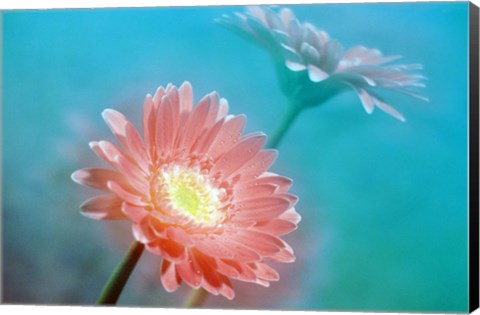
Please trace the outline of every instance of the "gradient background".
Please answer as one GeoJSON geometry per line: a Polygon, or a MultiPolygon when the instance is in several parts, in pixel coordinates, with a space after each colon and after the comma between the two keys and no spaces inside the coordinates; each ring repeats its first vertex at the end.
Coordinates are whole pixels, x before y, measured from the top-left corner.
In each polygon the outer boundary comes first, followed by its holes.
{"type": "MultiPolygon", "coordinates": [[[[291,6],[298,18],[325,30],[347,48],[359,44],[382,50],[386,55],[399,54],[404,56],[403,63],[424,63],[428,87],[422,92],[432,100],[428,103],[397,95],[388,95],[388,101],[407,117],[407,123],[402,123],[378,110],[369,117],[354,93],[346,93],[304,113],[280,146],[280,156],[272,170],[294,179],[293,192],[300,197],[297,209],[303,218],[298,230],[285,238],[296,249],[297,263],[278,266],[282,279],[269,288],[234,282],[238,297],[231,302],[219,297],[209,299],[206,306],[227,308],[313,310],[413,311],[460,312],[467,310],[467,57],[468,3],[411,3],[407,4],[384,4],[291,6]]],[[[213,23],[214,18],[244,9],[240,7],[19,11],[3,12],[3,185],[2,189],[3,249],[3,303],[38,304],[93,304],[105,281],[132,239],[128,226],[120,223],[89,220],[79,214],[78,205],[96,192],[73,184],[69,175],[78,168],[101,164],[87,146],[89,140],[114,139],[99,115],[104,108],[114,108],[127,114],[138,126],[145,94],[154,92],[157,86],[171,82],[178,86],[185,80],[192,82],[196,100],[213,89],[228,99],[232,114],[245,113],[248,117],[247,132],[261,130],[271,135],[287,106],[286,99],[280,92],[271,61],[266,53],[213,23]]],[[[184,286],[175,294],[166,294],[158,279],[160,259],[145,252],[122,296],[118,305],[172,307],[180,305],[189,290],[184,286]]]]}

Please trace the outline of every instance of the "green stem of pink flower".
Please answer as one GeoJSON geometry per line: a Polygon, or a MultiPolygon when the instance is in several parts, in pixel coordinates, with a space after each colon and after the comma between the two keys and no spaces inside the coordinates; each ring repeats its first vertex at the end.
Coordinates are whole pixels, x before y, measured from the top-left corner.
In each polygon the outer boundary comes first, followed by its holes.
{"type": "Polygon", "coordinates": [[[141,242],[134,241],[122,258],[111,275],[104,287],[96,303],[98,305],[115,305],[117,302],[119,297],[122,292],[124,287],[130,276],[142,253],[145,246],[141,242]]]}
{"type": "Polygon", "coordinates": [[[303,106],[299,106],[295,104],[291,104],[288,109],[286,114],[283,118],[280,124],[277,129],[273,134],[273,135],[269,140],[266,146],[267,148],[271,148],[273,149],[277,148],[289,129],[293,124],[296,119],[302,111],[303,106]]]}
{"type": "Polygon", "coordinates": [[[193,308],[200,307],[204,304],[207,299],[209,295],[209,293],[205,290],[202,288],[198,288],[200,289],[195,289],[191,290],[191,292],[189,296],[186,300],[184,304],[184,307],[189,308],[193,308]]]}

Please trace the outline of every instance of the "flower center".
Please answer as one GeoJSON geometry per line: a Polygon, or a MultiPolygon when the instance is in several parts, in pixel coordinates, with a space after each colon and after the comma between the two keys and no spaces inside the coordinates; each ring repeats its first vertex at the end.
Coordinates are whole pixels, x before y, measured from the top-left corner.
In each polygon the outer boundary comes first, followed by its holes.
{"type": "Polygon", "coordinates": [[[166,207],[175,215],[179,215],[193,221],[193,222],[202,226],[214,226],[220,223],[224,219],[225,213],[220,210],[222,203],[222,199],[225,194],[225,190],[215,188],[211,183],[207,175],[203,174],[197,169],[182,168],[181,166],[175,165],[162,168],[158,175],[158,185],[157,200],[166,207]]]}

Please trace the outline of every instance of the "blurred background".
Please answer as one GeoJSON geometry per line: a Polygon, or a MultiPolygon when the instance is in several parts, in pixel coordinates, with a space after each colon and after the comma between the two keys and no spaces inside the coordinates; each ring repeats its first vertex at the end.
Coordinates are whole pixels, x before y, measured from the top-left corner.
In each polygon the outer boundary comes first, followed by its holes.
{"type": "MultiPolygon", "coordinates": [[[[347,48],[357,45],[380,49],[386,55],[403,55],[402,63],[423,63],[428,87],[421,92],[432,100],[428,103],[395,94],[386,96],[389,103],[405,115],[407,122],[403,123],[378,110],[368,116],[354,92],[339,95],[323,105],[304,112],[280,146],[280,155],[272,170],[294,179],[293,193],[301,197],[296,210],[304,217],[298,230],[285,237],[295,250],[297,261],[293,264],[277,265],[282,279],[268,288],[233,281],[237,296],[232,302],[220,297],[209,298],[206,307],[255,309],[451,312],[465,312],[468,304],[467,233],[467,59],[468,3],[411,3],[407,4],[347,4],[290,6],[298,18],[325,30],[347,48]]],[[[97,193],[73,183],[69,175],[78,168],[102,165],[88,147],[89,140],[114,139],[100,116],[103,109],[112,108],[122,111],[139,127],[144,95],[170,82],[178,86],[186,79],[192,83],[197,101],[206,93],[216,90],[229,101],[231,113],[248,115],[247,131],[273,132],[287,108],[287,101],[278,87],[272,62],[266,53],[212,22],[222,15],[245,10],[241,7],[205,7],[197,8],[55,10],[3,11],[3,145],[2,225],[3,303],[93,305],[110,273],[133,239],[128,224],[91,220],[79,215],[79,204],[97,193]]],[[[184,285],[177,293],[167,294],[159,280],[160,259],[145,251],[119,302],[120,306],[179,307],[189,290],[184,285]]]]}

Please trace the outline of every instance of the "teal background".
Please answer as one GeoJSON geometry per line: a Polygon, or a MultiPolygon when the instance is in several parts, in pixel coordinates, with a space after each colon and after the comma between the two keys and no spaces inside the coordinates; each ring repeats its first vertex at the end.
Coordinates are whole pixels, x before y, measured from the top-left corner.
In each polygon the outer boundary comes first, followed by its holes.
{"type": "MultiPolygon", "coordinates": [[[[208,307],[303,310],[466,312],[468,303],[467,228],[467,55],[468,3],[411,3],[406,4],[351,4],[290,6],[299,18],[325,30],[347,48],[360,44],[383,51],[385,55],[400,54],[404,63],[423,63],[428,82],[422,93],[432,100],[428,103],[395,94],[385,94],[389,103],[405,115],[407,122],[402,123],[380,111],[367,115],[354,92],[339,95],[323,105],[304,112],[280,146],[280,155],[272,170],[294,179],[293,193],[301,197],[296,210],[304,217],[297,231],[285,238],[296,249],[297,263],[278,266],[282,279],[268,288],[235,282],[237,297],[231,302],[219,297],[208,299],[208,307]]],[[[3,225],[3,303],[38,304],[93,304],[106,279],[132,239],[128,226],[120,223],[89,220],[79,214],[78,205],[86,198],[97,193],[72,183],[69,176],[75,169],[101,164],[87,146],[89,140],[113,139],[100,116],[102,109],[114,108],[127,114],[138,126],[145,94],[154,92],[157,86],[171,82],[178,86],[186,79],[192,83],[196,100],[213,89],[229,100],[231,113],[248,115],[247,131],[273,132],[288,104],[280,91],[271,61],[266,53],[213,23],[213,19],[237,11],[243,11],[243,7],[204,7],[196,8],[61,10],[3,12],[3,109],[2,113],[3,157],[2,213],[3,225]]],[[[119,305],[178,307],[188,292],[186,286],[173,294],[165,293],[158,278],[160,258],[145,253],[123,293],[119,305]]]]}

